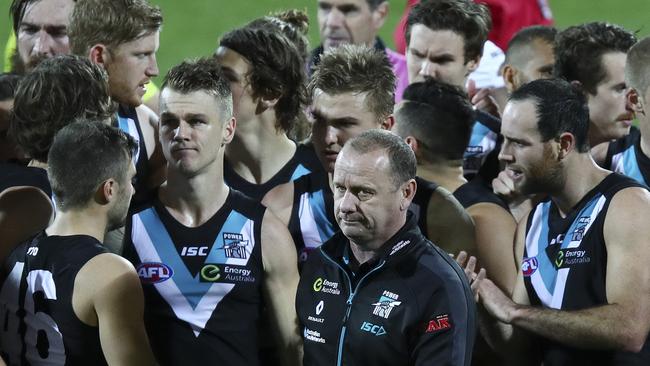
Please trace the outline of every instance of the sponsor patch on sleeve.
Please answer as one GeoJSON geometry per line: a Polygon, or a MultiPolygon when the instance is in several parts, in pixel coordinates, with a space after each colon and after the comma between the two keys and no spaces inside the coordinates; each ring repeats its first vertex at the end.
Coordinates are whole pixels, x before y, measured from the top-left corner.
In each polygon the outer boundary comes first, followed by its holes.
{"type": "Polygon", "coordinates": [[[446,330],[452,328],[452,324],[450,318],[448,314],[442,314],[436,316],[432,319],[428,321],[424,328],[424,333],[434,333],[446,330]]]}

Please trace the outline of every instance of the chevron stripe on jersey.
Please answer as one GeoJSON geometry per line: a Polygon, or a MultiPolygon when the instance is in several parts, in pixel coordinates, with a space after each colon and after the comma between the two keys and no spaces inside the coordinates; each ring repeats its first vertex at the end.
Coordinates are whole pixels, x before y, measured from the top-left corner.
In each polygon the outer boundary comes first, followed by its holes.
{"type": "MultiPolygon", "coordinates": [[[[234,284],[213,282],[200,282],[200,274],[192,276],[180,257],[174,244],[154,208],[150,208],[133,216],[132,236],[134,245],[141,262],[159,262],[164,263],[173,269],[172,279],[154,284],[156,289],[170,306],[177,317],[189,323],[193,330],[194,334],[198,337],[220,302],[233,288],[234,284]]],[[[255,245],[254,232],[254,222],[233,210],[226,220],[213,245],[204,263],[213,263],[246,266],[255,245]],[[234,233],[241,235],[240,246],[235,249],[242,251],[242,255],[226,255],[229,249],[229,243],[224,242],[224,237],[234,233]]]]}
{"type": "MultiPolygon", "coordinates": [[[[531,283],[542,304],[549,308],[561,309],[564,296],[565,287],[570,268],[557,268],[546,253],[546,248],[550,245],[549,230],[548,224],[551,201],[547,201],[537,206],[534,213],[530,228],[526,236],[526,258],[532,258],[536,256],[539,268],[531,276],[531,283]]],[[[582,237],[586,234],[607,200],[603,195],[597,195],[589,201],[579,213],[576,218],[562,238],[561,249],[574,248],[579,247],[582,241],[582,237]],[[576,236],[576,232],[582,234],[576,236]]]]}
{"type": "Polygon", "coordinates": [[[130,118],[121,116],[117,114],[118,121],[118,125],[119,129],[131,136],[136,141],[137,145],[136,151],[133,156],[133,161],[136,165],[140,156],[139,152],[140,146],[140,136],[134,120],[130,118]]]}
{"type": "Polygon", "coordinates": [[[290,181],[296,180],[297,179],[302,176],[309,174],[311,171],[302,164],[299,164],[294,171],[290,179],[290,181]]]}
{"type": "Polygon", "coordinates": [[[306,192],[300,196],[299,213],[300,223],[300,227],[302,234],[304,243],[306,248],[315,248],[319,246],[325,241],[332,237],[335,231],[334,227],[327,217],[325,200],[323,194],[323,190],[315,192],[306,192]]]}
{"type": "Polygon", "coordinates": [[[628,148],[622,152],[616,154],[612,156],[612,160],[611,169],[615,172],[620,173],[634,179],[639,182],[648,186],[648,182],[646,182],[642,173],[639,166],[635,149],[634,145],[628,148]]]}

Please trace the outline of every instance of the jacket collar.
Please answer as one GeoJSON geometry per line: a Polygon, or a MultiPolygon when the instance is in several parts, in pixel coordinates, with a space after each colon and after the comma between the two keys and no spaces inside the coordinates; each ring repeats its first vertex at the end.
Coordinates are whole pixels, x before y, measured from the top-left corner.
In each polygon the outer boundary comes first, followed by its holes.
{"type": "MultiPolygon", "coordinates": [[[[380,251],[378,256],[371,260],[372,263],[393,262],[397,261],[405,255],[415,249],[415,245],[423,239],[423,237],[417,224],[417,219],[413,213],[408,210],[406,222],[400,230],[384,243],[380,251]]],[[[322,245],[321,250],[327,255],[338,263],[347,265],[346,255],[352,255],[349,241],[340,230],[336,234],[322,245]]]]}

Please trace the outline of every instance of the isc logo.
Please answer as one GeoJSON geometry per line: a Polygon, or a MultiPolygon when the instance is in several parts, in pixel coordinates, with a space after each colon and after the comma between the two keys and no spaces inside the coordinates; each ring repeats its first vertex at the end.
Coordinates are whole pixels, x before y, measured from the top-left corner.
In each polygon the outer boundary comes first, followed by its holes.
{"type": "Polygon", "coordinates": [[[208,247],[206,246],[186,246],[182,248],[181,252],[181,256],[189,256],[187,257],[196,256],[207,256],[208,252],[208,247]]]}
{"type": "Polygon", "coordinates": [[[138,265],[137,270],[138,275],[142,283],[148,284],[152,284],[162,282],[167,280],[173,276],[173,270],[168,266],[163,263],[158,263],[148,262],[138,265]]]}
{"type": "Polygon", "coordinates": [[[386,332],[383,326],[376,325],[368,322],[363,322],[360,329],[366,332],[370,332],[376,336],[380,336],[386,334],[386,332]]]}

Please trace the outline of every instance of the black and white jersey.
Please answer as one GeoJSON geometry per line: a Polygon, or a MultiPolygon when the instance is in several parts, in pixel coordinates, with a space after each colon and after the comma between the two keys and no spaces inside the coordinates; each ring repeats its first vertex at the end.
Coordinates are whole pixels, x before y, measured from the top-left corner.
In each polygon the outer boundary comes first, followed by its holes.
{"type": "Polygon", "coordinates": [[[263,302],[262,291],[263,271],[260,235],[265,208],[239,192],[231,190],[224,204],[211,219],[197,227],[187,227],[176,220],[158,200],[130,216],[126,226],[124,256],[134,264],[142,284],[145,297],[145,323],[155,357],[161,365],[197,365],[201,364],[246,365],[258,365],[258,323],[263,302]]]}
{"type": "Polygon", "coordinates": [[[4,263],[0,279],[3,283],[0,293],[0,318],[3,324],[0,328],[2,357],[10,365],[105,365],[106,361],[101,348],[98,327],[93,327],[81,322],[74,312],[72,305],[74,283],[78,272],[89,260],[108,251],[95,238],[84,235],[62,236],[48,236],[43,232],[32,239],[18,246],[4,263]]]}

